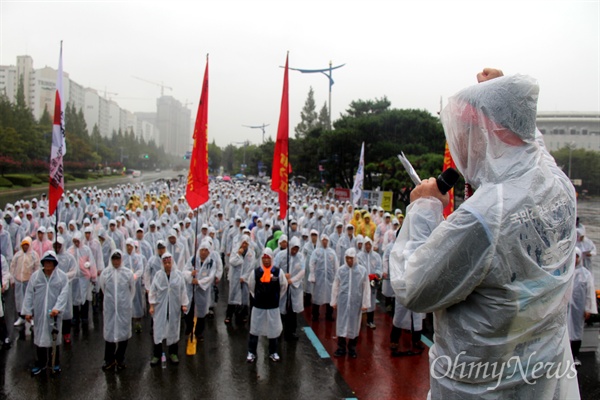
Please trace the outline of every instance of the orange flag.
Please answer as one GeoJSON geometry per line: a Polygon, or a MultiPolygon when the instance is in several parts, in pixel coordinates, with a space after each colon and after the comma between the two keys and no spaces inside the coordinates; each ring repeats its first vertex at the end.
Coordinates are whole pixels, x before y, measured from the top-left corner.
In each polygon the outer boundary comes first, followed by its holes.
{"type": "MultiPolygon", "coordinates": [[[[442,171],[443,171],[449,168],[456,168],[455,164],[453,160],[448,147],[448,143],[446,142],[445,146],[444,159],[442,171]]],[[[448,191],[450,201],[449,201],[448,205],[444,208],[443,213],[444,218],[447,218],[454,210],[455,201],[454,200],[454,187],[448,191]]]]}
{"type": "Polygon", "coordinates": [[[208,158],[208,136],[207,132],[208,124],[208,83],[209,71],[208,54],[207,58],[200,100],[195,124],[193,137],[194,141],[191,157],[186,192],[186,199],[191,209],[195,209],[208,201],[209,197],[208,158]]]}
{"type": "Polygon", "coordinates": [[[288,176],[291,171],[291,166],[288,159],[289,149],[289,113],[288,90],[288,56],[286,56],[286,61],[285,65],[283,89],[281,104],[280,114],[272,168],[272,180],[271,189],[279,193],[280,213],[280,219],[284,219],[287,212],[288,204],[288,176]]]}

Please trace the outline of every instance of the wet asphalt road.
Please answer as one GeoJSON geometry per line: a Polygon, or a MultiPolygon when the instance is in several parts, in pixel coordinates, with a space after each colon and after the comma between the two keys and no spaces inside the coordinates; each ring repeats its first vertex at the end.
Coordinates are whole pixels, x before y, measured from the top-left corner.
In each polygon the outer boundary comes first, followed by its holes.
{"type": "MultiPolygon", "coordinates": [[[[220,296],[215,320],[207,320],[204,342],[199,342],[196,356],[185,356],[185,340],[180,341],[179,352],[180,364],[176,366],[168,364],[166,369],[150,366],[152,339],[149,333],[150,325],[149,316],[144,320],[142,333],[133,335],[129,342],[126,355],[127,369],[119,372],[112,371],[104,373],[101,369],[104,353],[101,315],[93,315],[88,326],[72,332],[72,344],[61,346],[61,361],[62,373],[57,378],[44,373],[32,378],[29,371],[35,359],[34,347],[30,336],[24,337],[24,327],[12,328],[12,316],[8,320],[14,341],[12,349],[0,353],[0,398],[6,399],[254,399],[338,399],[355,397],[333,364],[332,359],[321,359],[305,334],[299,329],[300,341],[293,343],[280,343],[281,362],[275,363],[269,360],[267,351],[268,341],[262,337],[259,343],[257,363],[246,364],[248,328],[244,326],[228,326],[223,323],[226,297],[220,296]]],[[[7,306],[9,315],[13,315],[14,307],[10,297],[7,306]]],[[[304,319],[299,317],[299,325],[304,325],[304,319]]]]}

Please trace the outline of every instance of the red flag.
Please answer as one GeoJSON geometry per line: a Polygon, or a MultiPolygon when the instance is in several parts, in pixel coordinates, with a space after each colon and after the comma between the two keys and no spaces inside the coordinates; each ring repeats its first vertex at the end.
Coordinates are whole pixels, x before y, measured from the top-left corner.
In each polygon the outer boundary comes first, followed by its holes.
{"type": "Polygon", "coordinates": [[[56,84],[55,104],[52,134],[52,139],[50,163],[49,190],[49,215],[52,215],[55,211],[59,200],[64,192],[64,180],[63,157],[66,153],[65,128],[63,88],[62,89],[63,77],[62,54],[62,42],[61,40],[58,74],[56,84]]]}
{"type": "Polygon", "coordinates": [[[288,159],[289,149],[289,113],[288,90],[288,56],[286,56],[283,87],[283,91],[281,103],[280,116],[275,147],[272,170],[272,180],[271,189],[279,193],[280,213],[280,219],[284,219],[287,212],[288,202],[288,176],[291,171],[291,166],[288,159]]]}
{"type": "MultiPolygon", "coordinates": [[[[448,144],[446,141],[445,147],[443,167],[442,169],[443,171],[449,168],[456,168],[456,167],[449,150],[448,144]]],[[[454,210],[454,204],[455,206],[454,198],[454,188],[451,188],[448,192],[450,201],[443,211],[444,218],[447,218],[454,210]]]]}
{"type": "Polygon", "coordinates": [[[186,199],[191,209],[195,209],[208,201],[209,197],[208,158],[208,136],[207,131],[208,125],[208,90],[209,86],[208,81],[209,72],[208,57],[207,58],[199,106],[196,119],[193,138],[194,140],[191,158],[186,191],[186,199]]]}

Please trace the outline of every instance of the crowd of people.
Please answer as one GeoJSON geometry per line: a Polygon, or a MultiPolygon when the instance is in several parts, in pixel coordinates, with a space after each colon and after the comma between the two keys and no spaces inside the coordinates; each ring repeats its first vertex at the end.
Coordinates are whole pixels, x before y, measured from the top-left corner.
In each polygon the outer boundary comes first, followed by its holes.
{"type": "MultiPolygon", "coordinates": [[[[13,284],[17,315],[14,325],[32,325],[38,360],[31,373],[38,374],[50,364],[55,372],[60,371],[58,346],[70,342],[71,328],[88,323],[90,302],[102,307],[105,345],[104,371],[124,369],[125,351],[133,330],[141,332],[141,319],[151,315],[154,346],[150,360],[152,367],[164,362],[178,363],[182,318],[186,342],[202,341],[207,318],[213,318],[219,285],[229,285],[224,324],[249,324],[247,363],[256,361],[258,337],[267,336],[270,360],[279,363],[278,340],[297,341],[297,316],[309,305],[313,322],[319,321],[323,307],[326,321],[335,321],[338,344],[334,357],[356,357],[363,312],[369,329],[376,329],[374,314],[379,290],[394,317],[390,338],[391,356],[416,355],[423,351],[420,332],[425,313],[434,312],[435,342],[430,350],[431,398],[480,398],[496,381],[495,375],[447,375],[463,355],[480,368],[491,363],[506,365],[521,357],[540,366],[546,375],[536,377],[536,369],[501,376],[494,385],[495,397],[526,398],[578,398],[578,390],[568,365],[577,365],[584,323],[591,313],[597,313],[591,262],[597,251],[577,219],[574,187],[546,150],[541,133],[535,127],[538,87],[533,78],[521,75],[503,77],[500,70],[487,69],[478,75],[479,83],[452,96],[440,116],[454,161],[468,184],[477,190],[445,221],[442,211],[449,201],[434,178],[422,181],[411,193],[406,219],[399,208],[390,214],[380,207],[358,208],[308,187],[291,187],[289,208],[282,219],[276,196],[267,187],[245,183],[212,182],[209,202],[195,210],[188,209],[182,183],[130,184],[107,190],[88,188],[69,192],[60,200],[57,213],[49,217],[47,197],[8,204],[1,213],[0,236],[3,294],[9,282],[13,284]],[[399,340],[403,330],[411,332],[410,348],[402,348],[399,340]],[[552,372],[557,364],[568,370],[552,372]]],[[[0,325],[4,338],[7,332],[3,321],[0,325]]]]}
{"type": "MultiPolygon", "coordinates": [[[[337,356],[357,357],[356,346],[363,311],[367,313],[367,327],[374,329],[375,297],[379,287],[387,298],[388,311],[394,308],[393,293],[389,284],[388,256],[404,218],[400,209],[391,214],[376,206],[356,209],[348,201],[338,201],[309,187],[293,187],[286,219],[279,218],[279,204],[269,188],[248,183],[212,182],[210,201],[194,211],[189,208],[184,195],[184,182],[160,181],[149,184],[128,184],[105,190],[90,188],[68,191],[59,202],[56,215],[48,216],[48,201],[46,197],[8,204],[0,214],[0,241],[4,290],[12,286],[17,313],[14,327],[23,326],[28,334],[32,332],[37,351],[37,361],[31,373],[37,374],[49,366],[60,372],[59,345],[71,343],[71,331],[87,324],[92,312],[102,312],[105,344],[104,370],[124,369],[127,344],[133,332],[141,332],[143,318],[150,317],[154,342],[150,363],[153,367],[166,358],[175,365],[179,362],[180,325],[184,322],[183,338],[202,342],[207,318],[213,318],[221,281],[228,286],[224,319],[225,324],[249,324],[248,362],[255,362],[258,336],[269,337],[269,357],[274,362],[279,361],[278,340],[297,341],[297,317],[309,305],[313,321],[319,321],[323,307],[326,321],[336,321],[338,341],[337,356]]],[[[398,348],[400,328],[411,329],[411,318],[403,307],[398,306],[391,349],[395,355],[405,355],[398,348]]],[[[11,347],[4,320],[1,325],[4,348],[11,347]]],[[[418,329],[414,344],[422,352],[418,329]]]]}

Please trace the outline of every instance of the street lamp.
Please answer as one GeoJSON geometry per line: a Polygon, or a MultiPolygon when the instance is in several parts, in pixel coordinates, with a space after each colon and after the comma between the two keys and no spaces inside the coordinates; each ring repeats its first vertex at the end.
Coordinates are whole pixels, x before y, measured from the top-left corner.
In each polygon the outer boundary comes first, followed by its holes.
{"type": "Polygon", "coordinates": [[[334,82],[332,78],[332,70],[340,68],[346,64],[337,65],[339,66],[332,67],[332,63],[330,60],[329,68],[321,69],[307,69],[289,68],[290,70],[294,70],[303,73],[322,73],[328,78],[329,82],[329,99],[328,122],[328,130],[331,130],[331,100],[332,86],[334,82]]]}
{"type": "Polygon", "coordinates": [[[262,125],[254,126],[242,125],[243,127],[247,127],[253,129],[262,129],[262,141],[264,144],[265,127],[269,126],[271,124],[265,124],[263,123],[262,125]]]}

